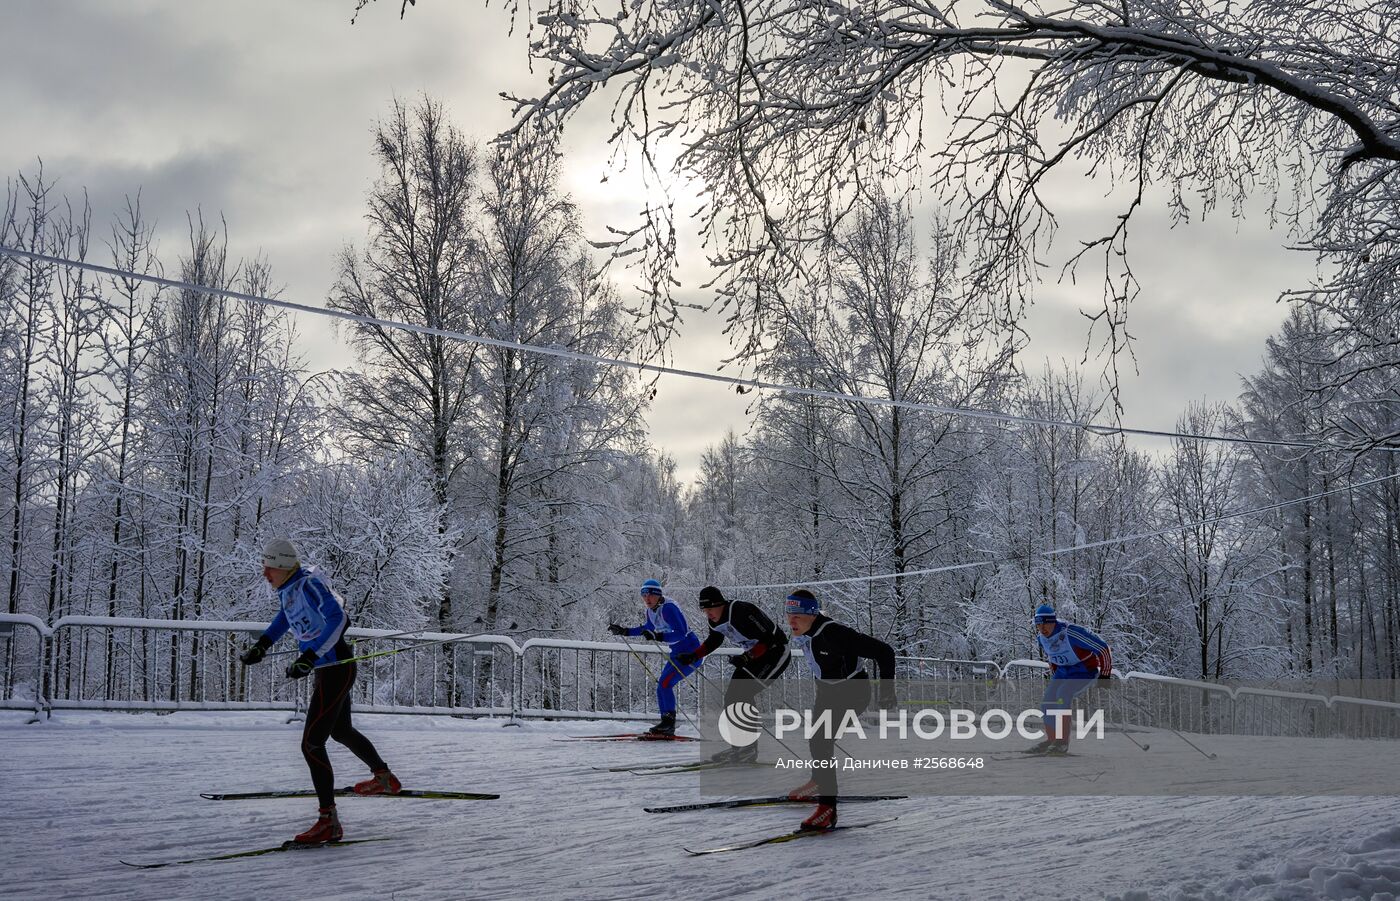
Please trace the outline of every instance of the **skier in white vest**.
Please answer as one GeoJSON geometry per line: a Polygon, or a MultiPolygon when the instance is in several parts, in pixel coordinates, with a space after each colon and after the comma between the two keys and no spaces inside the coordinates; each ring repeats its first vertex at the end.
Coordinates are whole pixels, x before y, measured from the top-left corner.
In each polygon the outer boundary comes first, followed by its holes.
{"type": "Polygon", "coordinates": [[[1108,644],[1100,637],[1085,627],[1059,621],[1053,606],[1045,602],[1037,608],[1033,617],[1038,642],[1051,668],[1042,703],[1042,715],[1045,725],[1045,739],[1029,749],[1027,753],[1060,755],[1068,753],[1069,737],[1068,714],[1074,698],[1089,687],[1111,678],[1112,656],[1108,644]]]}

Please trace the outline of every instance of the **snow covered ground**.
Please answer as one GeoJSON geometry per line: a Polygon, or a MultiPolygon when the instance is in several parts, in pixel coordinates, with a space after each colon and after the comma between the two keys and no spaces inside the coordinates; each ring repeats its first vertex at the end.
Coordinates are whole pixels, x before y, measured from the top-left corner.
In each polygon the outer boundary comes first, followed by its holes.
{"type": "MultiPolygon", "coordinates": [[[[150,870],[131,870],[117,862],[177,859],[277,844],[312,822],[314,799],[205,802],[199,792],[308,787],[296,725],[272,713],[185,713],[168,716],[61,712],[46,724],[25,725],[22,713],[4,712],[0,719],[5,804],[0,809],[5,863],[0,895],[21,898],[485,898],[534,897],[607,898],[831,897],[1213,899],[1395,898],[1400,892],[1400,801],[1390,798],[1255,798],[953,797],[842,807],[843,822],[898,815],[899,821],[875,828],[707,858],[689,858],[680,846],[713,846],[795,827],[806,807],[646,814],[642,806],[699,799],[697,775],[640,776],[591,768],[636,760],[688,760],[695,752],[683,746],[557,742],[561,735],[616,730],[617,723],[532,723],[504,729],[500,722],[402,716],[362,716],[357,720],[409,787],[496,791],[498,801],[454,802],[350,798],[339,803],[348,838],[392,835],[394,841],[150,870]]],[[[358,762],[332,743],[340,785],[361,777],[358,762]]]]}

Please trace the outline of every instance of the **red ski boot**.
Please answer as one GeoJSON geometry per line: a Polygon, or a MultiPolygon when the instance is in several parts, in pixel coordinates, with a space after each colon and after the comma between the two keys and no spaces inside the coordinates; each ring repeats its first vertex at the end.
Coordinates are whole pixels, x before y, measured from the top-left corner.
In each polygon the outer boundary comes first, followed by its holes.
{"type": "Polygon", "coordinates": [[[818,787],[815,780],[811,780],[791,791],[787,796],[790,801],[797,801],[814,800],[818,795],[818,787]]]}
{"type": "Polygon", "coordinates": [[[375,770],[369,779],[356,783],[353,787],[354,792],[359,795],[398,794],[402,787],[400,782],[388,768],[380,770],[375,770]]]}
{"type": "Polygon", "coordinates": [[[333,806],[328,808],[320,808],[318,819],[312,827],[296,836],[294,840],[295,844],[314,845],[340,841],[343,837],[343,830],[339,822],[337,809],[333,806]]]}
{"type": "Polygon", "coordinates": [[[835,805],[819,804],[813,814],[803,821],[800,827],[800,831],[824,831],[834,828],[837,823],[837,811],[835,805]]]}

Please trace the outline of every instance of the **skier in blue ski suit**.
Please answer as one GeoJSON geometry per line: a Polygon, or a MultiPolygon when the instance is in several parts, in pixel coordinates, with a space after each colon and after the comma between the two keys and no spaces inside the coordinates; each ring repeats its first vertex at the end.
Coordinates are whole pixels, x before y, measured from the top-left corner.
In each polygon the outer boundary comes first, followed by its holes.
{"type": "Polygon", "coordinates": [[[677,662],[677,656],[684,653],[692,654],[700,648],[701,642],[688,625],[680,606],[673,600],[664,596],[660,582],[650,578],[641,585],[640,594],[647,607],[646,618],[641,625],[630,628],[611,623],[607,629],[613,635],[644,638],[668,643],[669,659],[658,678],[656,693],[661,720],[645,734],[658,739],[674,738],[677,704],[674,688],[680,681],[700,667],[702,661],[696,660],[683,664],[677,662]]]}
{"type": "Polygon", "coordinates": [[[1045,739],[1030,750],[1036,753],[1067,753],[1069,740],[1067,715],[1055,715],[1056,711],[1068,711],[1075,697],[1101,680],[1111,679],[1112,657],[1108,644],[1099,636],[1083,626],[1058,621],[1054,608],[1049,604],[1041,604],[1035,612],[1033,621],[1038,633],[1036,638],[1052,670],[1042,701],[1042,714],[1045,725],[1045,739]]]}
{"type": "Polygon", "coordinates": [[[239,657],[246,667],[260,663],[277,640],[290,631],[297,639],[300,654],[286,669],[287,678],[299,679],[314,675],[302,736],[302,749],[320,805],[317,823],[292,840],[300,845],[340,841],[344,834],[336,811],[334,774],[325,743],[331,738],[346,747],[371,769],[371,777],[353,786],[357,794],[395,794],[402,787],[371,741],[353,726],[350,695],[358,671],[353,652],[344,635],[350,623],[339,598],[320,575],[302,567],[298,551],[288,539],[277,539],[268,544],[263,553],[263,575],[278,596],[279,610],[263,634],[239,657]]]}

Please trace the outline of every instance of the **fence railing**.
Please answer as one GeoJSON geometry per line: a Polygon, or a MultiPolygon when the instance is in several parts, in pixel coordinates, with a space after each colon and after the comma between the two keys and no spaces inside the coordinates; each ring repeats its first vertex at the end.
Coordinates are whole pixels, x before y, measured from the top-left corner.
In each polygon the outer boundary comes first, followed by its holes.
{"type": "MultiPolygon", "coordinates": [[[[0,708],[32,709],[38,716],[55,709],[154,710],[304,710],[311,680],[287,680],[282,672],[291,654],[277,651],[259,666],[244,667],[237,657],[266,624],[69,616],[49,626],[33,616],[0,614],[0,708]]],[[[357,711],[541,718],[643,719],[656,715],[655,681],[667,659],[664,648],[653,643],[531,639],[519,644],[509,636],[351,629],[360,667],[353,698],[357,711]]],[[[1113,690],[1092,692],[1091,706],[1103,709],[1109,724],[1246,735],[1400,739],[1400,703],[1356,697],[1226,686],[1132,671],[1114,679],[1113,690]]],[[[905,703],[983,708],[1038,704],[1039,685],[1049,673],[1046,664],[1032,660],[995,661],[899,657],[896,678],[903,683],[939,683],[938,697],[904,697],[905,703]]],[[[677,688],[682,714],[697,721],[701,709],[722,697],[730,668],[722,658],[739,652],[722,648],[677,688]]],[[[801,707],[811,703],[815,688],[798,651],[792,664],[764,695],[765,706],[801,707]]]]}
{"type": "Polygon", "coordinates": [[[47,644],[51,631],[43,621],[33,616],[20,614],[0,614],[0,689],[0,708],[31,709],[40,715],[44,710],[44,666],[47,644]]]}

